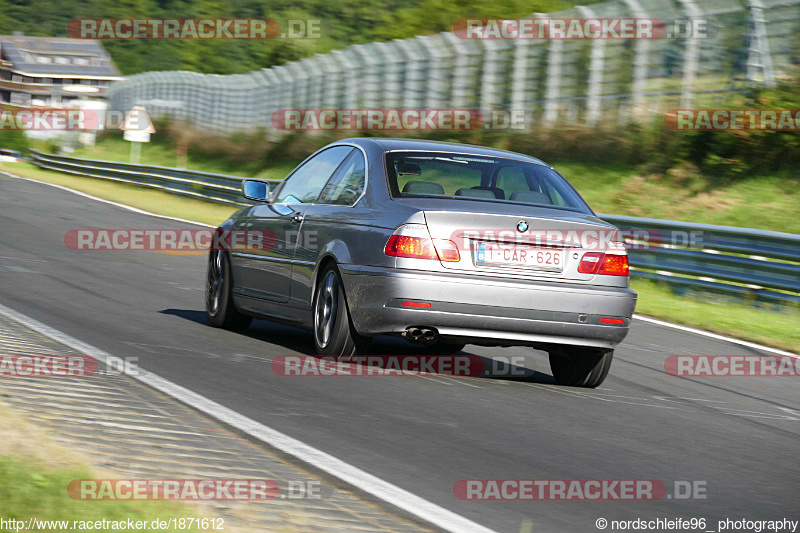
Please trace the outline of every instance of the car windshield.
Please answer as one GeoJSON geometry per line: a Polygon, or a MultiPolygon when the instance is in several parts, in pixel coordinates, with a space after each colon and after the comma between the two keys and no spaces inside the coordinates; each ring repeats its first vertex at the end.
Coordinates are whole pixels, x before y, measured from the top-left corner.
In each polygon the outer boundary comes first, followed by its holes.
{"type": "Polygon", "coordinates": [[[524,204],[576,211],[591,214],[590,208],[568,182],[559,174],[547,166],[511,159],[443,152],[388,152],[387,157],[387,169],[390,187],[394,197],[428,197],[524,204]]]}

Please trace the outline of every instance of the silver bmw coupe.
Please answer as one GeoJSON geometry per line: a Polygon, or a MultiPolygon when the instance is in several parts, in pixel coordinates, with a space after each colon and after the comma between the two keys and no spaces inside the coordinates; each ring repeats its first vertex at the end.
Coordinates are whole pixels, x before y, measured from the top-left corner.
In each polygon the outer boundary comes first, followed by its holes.
{"type": "Polygon", "coordinates": [[[222,244],[210,250],[206,290],[206,309],[210,325],[232,329],[246,329],[254,317],[285,322],[312,330],[317,354],[334,356],[363,354],[372,337],[393,334],[443,353],[460,351],[467,344],[502,346],[525,345],[548,352],[555,381],[563,385],[596,387],[607,377],[615,346],[627,335],[637,296],[630,288],[628,260],[622,236],[613,226],[599,219],[568,181],[549,165],[534,157],[490,148],[431,141],[371,138],[352,138],[332,143],[308,157],[273,190],[267,181],[243,179],[242,195],[256,204],[237,211],[216,230],[222,244]],[[238,232],[247,236],[224,240],[238,232]]]}

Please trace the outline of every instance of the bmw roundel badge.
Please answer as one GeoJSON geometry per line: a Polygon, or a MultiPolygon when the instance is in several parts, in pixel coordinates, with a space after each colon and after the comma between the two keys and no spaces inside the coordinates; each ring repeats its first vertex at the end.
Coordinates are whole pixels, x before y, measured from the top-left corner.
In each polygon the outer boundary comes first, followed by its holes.
{"type": "Polygon", "coordinates": [[[517,230],[522,233],[523,232],[527,231],[528,227],[529,227],[527,222],[523,220],[522,220],[518,222],[517,226],[517,230]]]}

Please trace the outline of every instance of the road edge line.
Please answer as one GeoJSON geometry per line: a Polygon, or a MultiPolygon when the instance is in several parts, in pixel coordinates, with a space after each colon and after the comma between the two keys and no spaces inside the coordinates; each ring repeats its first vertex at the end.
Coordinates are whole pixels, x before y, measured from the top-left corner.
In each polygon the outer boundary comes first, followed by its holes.
{"type": "Polygon", "coordinates": [[[670,322],[655,318],[634,313],[633,318],[647,322],[688,332],[695,334],[729,342],[737,344],[751,348],[774,353],[778,355],[793,357],[798,357],[798,354],[748,341],[687,326],[670,322]]]}
{"type": "Polygon", "coordinates": [[[190,220],[151,212],[125,204],[105,199],[61,185],[51,183],[33,178],[19,176],[6,171],[0,171],[0,174],[13,178],[37,183],[46,185],[70,192],[80,196],[128,210],[140,214],[196,225],[207,227],[216,227],[212,225],[190,220]]]}
{"type": "Polygon", "coordinates": [[[332,476],[357,489],[401,510],[405,513],[445,531],[456,533],[467,531],[478,533],[495,533],[490,529],[485,527],[411,493],[313,447],[236,412],[201,395],[134,365],[119,365],[120,359],[104,351],[8,307],[0,303],[0,314],[75,350],[84,355],[88,355],[106,364],[110,361],[114,368],[121,368],[126,375],[187,405],[222,423],[332,476]]]}

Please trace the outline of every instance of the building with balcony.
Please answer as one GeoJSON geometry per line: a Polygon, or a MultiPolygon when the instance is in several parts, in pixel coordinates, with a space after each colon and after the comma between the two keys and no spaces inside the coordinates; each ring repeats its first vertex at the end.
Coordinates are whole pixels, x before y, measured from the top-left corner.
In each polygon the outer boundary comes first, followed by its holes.
{"type": "Polygon", "coordinates": [[[10,36],[0,36],[0,102],[20,106],[35,106],[70,107],[72,100],[91,98],[104,98],[108,86],[114,81],[123,79],[110,57],[98,41],[66,38],[36,37],[17,34],[10,36]]]}

